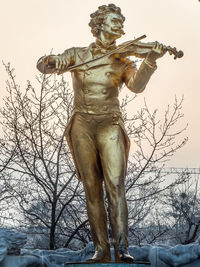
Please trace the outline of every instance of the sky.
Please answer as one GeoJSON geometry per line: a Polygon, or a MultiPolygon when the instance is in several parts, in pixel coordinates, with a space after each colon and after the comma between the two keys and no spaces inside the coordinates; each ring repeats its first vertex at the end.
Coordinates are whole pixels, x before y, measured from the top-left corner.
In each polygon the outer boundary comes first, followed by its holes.
{"type": "MultiPolygon", "coordinates": [[[[178,127],[184,127],[188,122],[188,127],[182,137],[188,137],[189,140],[186,146],[176,153],[168,165],[174,167],[181,167],[200,168],[200,162],[199,158],[200,150],[199,134],[200,126],[200,73],[199,69],[200,59],[200,2],[196,0],[116,0],[109,1],[105,0],[55,0],[20,0],[16,1],[10,0],[5,1],[1,0],[0,19],[0,33],[1,37],[0,46],[0,60],[6,63],[10,62],[15,69],[16,79],[23,89],[28,79],[33,83],[37,74],[36,63],[39,57],[50,53],[51,49],[56,54],[61,53],[66,49],[75,46],[88,46],[94,39],[90,31],[88,24],[90,19],[89,15],[95,11],[100,5],[113,3],[120,7],[126,19],[124,26],[125,34],[118,42],[119,43],[133,39],[146,33],[147,37],[144,41],[158,41],[166,45],[170,45],[184,51],[184,57],[180,59],[175,60],[167,54],[162,58],[158,60],[158,68],[153,75],[144,92],[138,96],[133,104],[129,109],[129,113],[134,112],[142,106],[145,99],[151,110],[157,109],[163,114],[168,105],[173,105],[175,95],[179,99],[184,95],[183,109],[184,117],[178,127]]],[[[6,73],[2,64],[0,64],[0,106],[3,102],[3,98],[6,94],[6,89],[5,81],[7,78],[6,73]]],[[[70,74],[66,73],[66,77],[70,82],[70,74]]]]}

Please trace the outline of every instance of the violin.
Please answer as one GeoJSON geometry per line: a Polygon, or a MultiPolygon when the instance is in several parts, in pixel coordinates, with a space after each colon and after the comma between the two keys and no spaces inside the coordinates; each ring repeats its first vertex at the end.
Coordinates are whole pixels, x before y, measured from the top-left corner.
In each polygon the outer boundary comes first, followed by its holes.
{"type": "MultiPolygon", "coordinates": [[[[157,42],[154,42],[144,43],[139,40],[146,38],[146,34],[141,36],[133,40],[125,42],[120,45],[115,49],[108,52],[97,58],[75,65],[72,66],[68,68],[68,71],[72,71],[79,67],[98,60],[108,56],[114,55],[114,54],[118,56],[119,57],[124,57],[135,56],[141,58],[145,58],[147,55],[153,48],[157,42]]],[[[168,51],[170,55],[174,54],[174,59],[183,57],[183,51],[179,50],[178,52],[175,47],[173,48],[170,46],[165,46],[166,51],[168,51]]],[[[62,72],[58,73],[61,74],[62,72]]]]}
{"type": "MultiPolygon", "coordinates": [[[[118,52],[121,58],[122,57],[135,56],[141,58],[145,58],[147,55],[158,42],[154,42],[144,43],[139,41],[147,36],[145,35],[144,35],[140,37],[132,41],[125,42],[118,46],[119,50],[118,52]]],[[[183,57],[183,51],[179,50],[178,52],[175,46],[173,49],[171,46],[164,46],[164,47],[169,54],[172,55],[172,54],[174,55],[174,59],[183,57]]]]}

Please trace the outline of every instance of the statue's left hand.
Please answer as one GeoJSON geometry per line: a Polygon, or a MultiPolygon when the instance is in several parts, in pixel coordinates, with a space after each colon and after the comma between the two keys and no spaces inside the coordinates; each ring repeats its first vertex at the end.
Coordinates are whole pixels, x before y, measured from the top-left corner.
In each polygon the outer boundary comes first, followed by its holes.
{"type": "Polygon", "coordinates": [[[153,63],[154,62],[159,58],[163,56],[167,51],[167,47],[164,45],[160,43],[156,42],[155,43],[155,44],[150,52],[148,53],[146,58],[148,61],[153,63]]]}

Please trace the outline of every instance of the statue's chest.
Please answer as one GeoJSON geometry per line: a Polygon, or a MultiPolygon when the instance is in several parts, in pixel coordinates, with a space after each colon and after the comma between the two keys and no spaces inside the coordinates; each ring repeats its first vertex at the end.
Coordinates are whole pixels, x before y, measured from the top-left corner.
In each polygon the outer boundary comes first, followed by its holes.
{"type": "MultiPolygon", "coordinates": [[[[75,79],[81,82],[81,81],[87,84],[93,83],[94,84],[101,84],[105,86],[112,86],[122,82],[122,78],[124,69],[124,62],[119,59],[115,58],[111,57],[113,58],[103,58],[86,64],[78,68],[74,73],[74,79],[75,79]]],[[[84,57],[85,62],[89,61],[92,57],[84,57]]]]}

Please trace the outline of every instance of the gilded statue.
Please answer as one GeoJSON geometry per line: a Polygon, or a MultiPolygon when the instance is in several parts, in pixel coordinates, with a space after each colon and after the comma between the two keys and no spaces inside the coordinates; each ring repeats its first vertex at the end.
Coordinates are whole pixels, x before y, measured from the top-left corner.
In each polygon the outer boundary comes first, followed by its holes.
{"type": "Polygon", "coordinates": [[[91,19],[89,25],[96,40],[87,47],[73,47],[66,50],[61,54],[57,55],[51,55],[40,58],[37,64],[39,71],[45,74],[54,73],[58,74],[70,71],[72,76],[74,95],[73,113],[66,129],[66,138],[73,157],[76,168],[77,175],[83,184],[86,198],[87,210],[95,252],[94,256],[87,261],[94,262],[111,262],[110,245],[107,224],[107,213],[105,208],[103,187],[105,186],[106,193],[108,201],[108,215],[111,228],[116,261],[132,262],[133,259],[128,250],[128,214],[124,184],[126,173],[130,142],[125,129],[118,98],[120,88],[125,84],[128,89],[137,94],[143,92],[151,76],[157,68],[156,60],[162,57],[171,48],[157,42],[145,46],[143,43],[134,41],[126,43],[120,46],[116,46],[116,40],[124,34],[123,27],[125,19],[121,12],[121,9],[113,4],[99,6],[97,11],[91,14],[91,19]],[[132,54],[144,58],[138,70],[134,62],[127,57],[132,54]]]}

